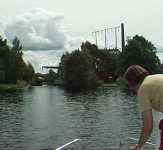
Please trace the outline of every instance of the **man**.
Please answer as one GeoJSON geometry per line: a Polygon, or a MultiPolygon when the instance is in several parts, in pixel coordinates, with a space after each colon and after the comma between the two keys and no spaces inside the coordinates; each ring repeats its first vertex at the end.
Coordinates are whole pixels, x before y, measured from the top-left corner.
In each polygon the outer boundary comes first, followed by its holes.
{"type": "Polygon", "coordinates": [[[124,75],[124,78],[127,80],[129,88],[138,95],[139,107],[142,117],[142,126],[140,135],[138,143],[134,146],[128,149],[131,150],[141,150],[144,145],[149,138],[152,131],[153,125],[152,109],[153,109],[159,112],[163,112],[163,74],[149,75],[149,72],[145,69],[142,67],[138,65],[133,65],[128,68],[124,75]]]}

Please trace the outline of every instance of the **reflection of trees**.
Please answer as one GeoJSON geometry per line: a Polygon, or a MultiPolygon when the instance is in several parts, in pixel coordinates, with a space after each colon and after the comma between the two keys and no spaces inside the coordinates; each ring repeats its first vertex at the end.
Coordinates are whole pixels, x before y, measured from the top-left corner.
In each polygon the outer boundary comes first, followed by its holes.
{"type": "Polygon", "coordinates": [[[23,129],[23,125],[24,121],[22,117],[23,111],[22,106],[23,108],[23,93],[21,92],[16,92],[14,93],[1,93],[0,96],[0,130],[1,136],[0,145],[0,149],[9,149],[12,147],[13,149],[17,149],[22,143],[23,142],[19,140],[24,138],[23,129]]]}
{"type": "Polygon", "coordinates": [[[101,111],[100,113],[99,108],[100,107],[97,97],[98,99],[98,91],[89,91],[89,92],[71,93],[66,93],[66,95],[65,95],[67,99],[66,105],[71,112],[70,118],[73,122],[73,127],[75,131],[76,136],[84,140],[82,145],[84,145],[88,142],[87,140],[91,141],[91,139],[96,138],[95,136],[97,131],[99,127],[98,125],[99,123],[101,111]]]}
{"type": "Polygon", "coordinates": [[[73,127],[77,136],[78,137],[84,139],[84,144],[87,145],[87,148],[94,147],[94,140],[97,144],[95,149],[99,149],[100,143],[105,147],[109,147],[112,144],[117,142],[117,145],[112,146],[115,147],[118,145],[121,139],[124,143],[124,139],[132,133],[133,134],[138,129],[139,125],[139,116],[137,108],[137,102],[134,97],[127,95],[118,88],[116,87],[112,88],[108,87],[102,87],[97,90],[89,92],[83,92],[72,94],[68,93],[65,95],[67,99],[66,104],[71,112],[70,118],[73,122],[73,127]],[[105,141],[111,141],[108,143],[105,141]],[[135,125],[133,128],[133,124],[135,125]]]}
{"type": "Polygon", "coordinates": [[[0,98],[1,102],[8,104],[6,103],[10,104],[14,103],[12,104],[17,104],[18,102],[18,105],[20,101],[20,104],[23,100],[23,93],[21,92],[4,92],[0,94],[0,98]]]}

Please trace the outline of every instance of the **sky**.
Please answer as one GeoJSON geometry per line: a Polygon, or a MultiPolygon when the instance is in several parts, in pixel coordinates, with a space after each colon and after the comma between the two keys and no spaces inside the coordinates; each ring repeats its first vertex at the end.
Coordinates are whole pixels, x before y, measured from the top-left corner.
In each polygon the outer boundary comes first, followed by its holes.
{"type": "Polygon", "coordinates": [[[47,65],[57,64],[58,60],[52,61],[54,59],[48,59],[53,55],[60,57],[57,51],[61,49],[61,50],[79,48],[82,41],[89,40],[93,41],[92,32],[94,31],[103,29],[109,27],[119,26],[123,22],[125,26],[125,36],[133,36],[136,34],[142,35],[150,41],[155,45],[159,47],[163,47],[163,28],[162,30],[163,22],[163,0],[0,0],[0,8],[1,12],[0,17],[0,34],[11,42],[15,36],[18,36],[26,50],[25,55],[25,59],[32,60],[37,58],[39,62],[34,64],[40,64],[40,66],[44,64],[47,65]],[[48,61],[45,61],[45,58],[47,58],[48,61]],[[41,63],[42,58],[44,58],[41,63]]]}

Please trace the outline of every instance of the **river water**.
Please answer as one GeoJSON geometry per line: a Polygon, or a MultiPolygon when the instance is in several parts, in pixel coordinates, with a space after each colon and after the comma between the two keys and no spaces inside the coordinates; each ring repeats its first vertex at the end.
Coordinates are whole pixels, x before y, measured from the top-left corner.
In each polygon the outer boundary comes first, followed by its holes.
{"type": "MultiPolygon", "coordinates": [[[[70,93],[61,88],[52,86],[44,86],[40,87],[33,87],[23,92],[15,93],[6,93],[0,94],[0,150],[50,150],[58,147],[76,138],[83,139],[78,143],[74,144],[69,150],[116,150],[119,146],[120,140],[125,148],[135,142],[128,139],[127,137],[133,137],[137,138],[140,125],[140,115],[138,111],[137,100],[135,96],[129,95],[124,91],[118,87],[101,87],[95,90],[91,91],[76,93],[70,93]]],[[[157,121],[154,121],[156,125],[155,125],[152,136],[150,140],[155,143],[156,130],[157,121]]],[[[154,149],[153,147],[147,145],[146,149],[150,150],[154,149]]],[[[157,114],[154,114],[154,119],[157,120],[157,114]]]]}

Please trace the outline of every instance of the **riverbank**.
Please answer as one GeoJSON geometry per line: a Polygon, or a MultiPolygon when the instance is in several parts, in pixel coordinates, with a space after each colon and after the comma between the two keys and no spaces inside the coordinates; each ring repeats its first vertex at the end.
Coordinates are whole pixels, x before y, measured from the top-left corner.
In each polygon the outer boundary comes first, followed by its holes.
{"type": "Polygon", "coordinates": [[[118,83],[114,82],[115,83],[104,84],[101,86],[106,87],[118,87],[119,86],[118,83]]]}
{"type": "Polygon", "coordinates": [[[21,83],[23,82],[16,84],[0,84],[0,92],[15,92],[22,91],[29,88],[30,86],[31,88],[31,85],[26,83],[21,83]]]}

